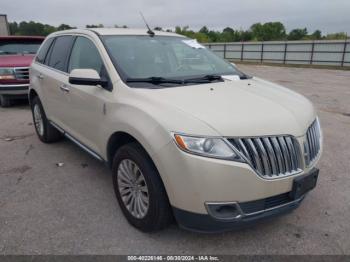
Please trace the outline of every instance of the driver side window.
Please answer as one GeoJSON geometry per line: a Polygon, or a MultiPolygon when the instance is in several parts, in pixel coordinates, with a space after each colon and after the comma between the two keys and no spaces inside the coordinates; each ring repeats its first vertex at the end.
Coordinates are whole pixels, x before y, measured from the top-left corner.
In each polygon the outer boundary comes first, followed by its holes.
{"type": "Polygon", "coordinates": [[[93,69],[97,71],[101,75],[103,64],[102,60],[98,51],[96,47],[93,42],[85,37],[78,36],[76,40],[73,47],[70,58],[68,69],[69,74],[73,69],[93,69]]]}

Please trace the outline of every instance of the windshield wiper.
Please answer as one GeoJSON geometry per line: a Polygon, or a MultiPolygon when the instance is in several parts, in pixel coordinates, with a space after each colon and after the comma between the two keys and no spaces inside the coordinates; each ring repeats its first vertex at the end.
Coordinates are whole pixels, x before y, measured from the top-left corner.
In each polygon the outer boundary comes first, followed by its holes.
{"type": "Polygon", "coordinates": [[[202,77],[187,79],[184,80],[185,83],[208,83],[214,81],[223,81],[223,80],[222,76],[213,74],[209,74],[209,75],[202,76],[202,77]]]}
{"type": "Polygon", "coordinates": [[[240,79],[243,80],[251,79],[252,77],[248,75],[244,74],[241,76],[240,75],[240,79]]]}
{"type": "Polygon", "coordinates": [[[146,78],[127,78],[126,81],[127,82],[139,83],[142,82],[156,84],[168,83],[177,84],[183,84],[184,82],[185,81],[174,79],[172,79],[160,77],[148,77],[146,78]]]}

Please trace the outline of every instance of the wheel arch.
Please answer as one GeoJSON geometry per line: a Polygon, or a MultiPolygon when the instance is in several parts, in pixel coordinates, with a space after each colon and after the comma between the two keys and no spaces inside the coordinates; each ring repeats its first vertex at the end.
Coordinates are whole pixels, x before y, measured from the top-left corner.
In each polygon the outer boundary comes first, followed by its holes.
{"type": "Polygon", "coordinates": [[[39,96],[37,92],[33,89],[30,89],[29,92],[28,97],[30,105],[31,103],[32,105],[32,101],[35,97],[39,96]]]}
{"type": "Polygon", "coordinates": [[[107,150],[106,148],[107,156],[107,163],[109,167],[111,167],[113,162],[113,158],[117,150],[124,145],[130,143],[135,142],[141,145],[146,152],[147,152],[139,141],[133,136],[126,132],[122,131],[115,131],[109,138],[107,144],[107,150]]]}
{"type": "Polygon", "coordinates": [[[116,131],[109,137],[107,145],[107,152],[106,150],[107,156],[107,164],[110,169],[112,168],[113,160],[115,154],[118,149],[124,145],[128,144],[129,143],[136,143],[140,145],[141,147],[146,153],[157,171],[162,182],[168,197],[171,190],[168,186],[166,182],[167,182],[167,179],[163,177],[157,165],[157,161],[153,158],[151,153],[147,149],[140,141],[140,139],[137,139],[133,134],[132,136],[129,132],[121,131],[116,131]]]}

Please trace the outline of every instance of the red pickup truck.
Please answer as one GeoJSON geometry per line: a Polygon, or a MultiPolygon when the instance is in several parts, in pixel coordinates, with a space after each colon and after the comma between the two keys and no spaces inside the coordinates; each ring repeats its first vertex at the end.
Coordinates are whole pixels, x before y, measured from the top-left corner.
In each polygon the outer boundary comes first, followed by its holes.
{"type": "Polygon", "coordinates": [[[27,95],[29,83],[29,68],[37,51],[44,39],[44,37],[30,36],[0,36],[0,103],[2,107],[6,107],[10,106],[13,99],[20,99],[27,98],[27,95]]]}

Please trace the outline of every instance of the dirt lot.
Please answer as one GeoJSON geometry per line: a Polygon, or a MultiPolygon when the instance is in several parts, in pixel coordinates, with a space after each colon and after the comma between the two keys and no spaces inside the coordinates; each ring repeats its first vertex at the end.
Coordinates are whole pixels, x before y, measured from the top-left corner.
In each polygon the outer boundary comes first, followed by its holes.
{"type": "Polygon", "coordinates": [[[305,200],[299,209],[288,215],[274,219],[242,231],[210,235],[199,234],[183,231],[175,225],[164,231],[154,234],[144,234],[129,226],[119,208],[113,191],[110,171],[102,164],[91,157],[67,140],[49,145],[39,142],[35,134],[28,105],[22,104],[6,109],[0,109],[0,254],[202,254],[350,254],[350,96],[350,71],[345,71],[241,65],[241,69],[253,75],[259,76],[284,85],[307,96],[315,104],[318,109],[325,138],[324,154],[319,166],[321,170],[318,186],[305,200]],[[60,162],[65,163],[61,168],[55,165],[60,162]]]}

